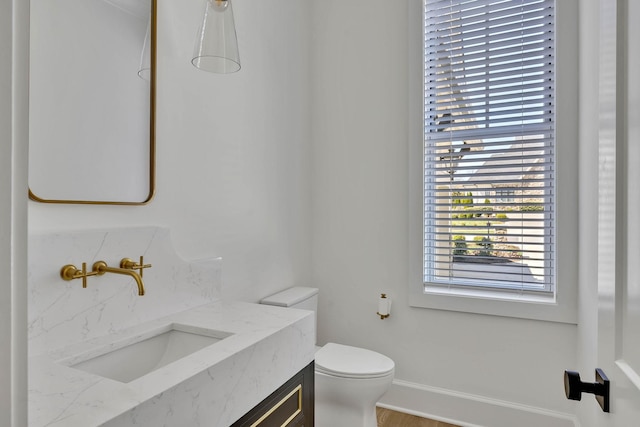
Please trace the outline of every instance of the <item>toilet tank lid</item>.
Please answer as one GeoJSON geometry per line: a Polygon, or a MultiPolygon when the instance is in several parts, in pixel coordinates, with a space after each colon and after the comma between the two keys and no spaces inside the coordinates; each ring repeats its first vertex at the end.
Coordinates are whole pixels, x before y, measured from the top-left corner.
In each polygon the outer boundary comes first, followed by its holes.
{"type": "Polygon", "coordinates": [[[273,305],[277,306],[288,307],[299,303],[318,294],[318,288],[306,287],[292,287],[280,292],[265,298],[260,301],[261,304],[273,305]]]}

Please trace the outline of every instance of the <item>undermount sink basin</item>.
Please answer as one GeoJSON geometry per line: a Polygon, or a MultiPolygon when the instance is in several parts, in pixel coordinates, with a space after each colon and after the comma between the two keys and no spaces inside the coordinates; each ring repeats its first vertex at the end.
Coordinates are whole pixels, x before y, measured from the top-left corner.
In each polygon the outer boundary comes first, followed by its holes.
{"type": "Polygon", "coordinates": [[[120,346],[116,345],[111,345],[107,347],[96,356],[72,364],[62,363],[70,367],[125,383],[133,381],[149,373],[211,345],[231,335],[230,333],[193,327],[177,324],[172,324],[139,337],[138,340],[132,343],[128,342],[120,346]]]}

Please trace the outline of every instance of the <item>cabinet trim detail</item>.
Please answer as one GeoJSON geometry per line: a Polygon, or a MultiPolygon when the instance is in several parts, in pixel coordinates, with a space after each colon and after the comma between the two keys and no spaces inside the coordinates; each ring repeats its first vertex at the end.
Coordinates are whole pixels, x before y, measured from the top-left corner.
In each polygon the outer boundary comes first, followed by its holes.
{"type": "Polygon", "coordinates": [[[234,423],[231,427],[314,427],[314,397],[315,381],[314,362],[312,361],[261,402],[234,423]]]}
{"type": "Polygon", "coordinates": [[[300,383],[296,388],[292,390],[289,394],[282,399],[267,412],[254,423],[250,427],[257,427],[274,412],[293,396],[293,395],[297,393],[297,397],[298,407],[296,411],[283,423],[283,427],[287,426],[298,414],[302,412],[302,386],[300,383]]]}

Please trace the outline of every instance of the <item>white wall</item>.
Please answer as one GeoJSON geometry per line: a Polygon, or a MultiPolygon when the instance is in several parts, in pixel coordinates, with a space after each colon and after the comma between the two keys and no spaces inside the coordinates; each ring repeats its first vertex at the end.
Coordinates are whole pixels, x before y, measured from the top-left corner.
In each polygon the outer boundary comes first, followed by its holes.
{"type": "Polygon", "coordinates": [[[396,379],[567,413],[575,409],[565,398],[562,382],[563,371],[576,363],[576,329],[573,325],[458,313],[408,307],[408,104],[407,75],[409,58],[407,33],[409,0],[390,3],[382,0],[324,1],[313,5],[312,83],[313,143],[313,283],[321,289],[319,307],[319,342],[332,341],[366,347],[385,353],[396,361],[396,379]],[[391,318],[382,321],[376,316],[376,298],[380,292],[388,292],[394,301],[391,318]]]}
{"type": "Polygon", "coordinates": [[[190,63],[196,34],[204,9],[204,2],[160,0],[158,25],[157,158],[157,195],[148,206],[138,207],[29,204],[29,232],[101,228],[151,224],[169,227],[177,249],[187,260],[215,256],[223,256],[223,279],[228,298],[254,300],[294,283],[308,281],[310,268],[310,178],[309,41],[310,3],[295,0],[237,1],[234,6],[242,68],[237,74],[217,75],[196,70],[190,63]]]}

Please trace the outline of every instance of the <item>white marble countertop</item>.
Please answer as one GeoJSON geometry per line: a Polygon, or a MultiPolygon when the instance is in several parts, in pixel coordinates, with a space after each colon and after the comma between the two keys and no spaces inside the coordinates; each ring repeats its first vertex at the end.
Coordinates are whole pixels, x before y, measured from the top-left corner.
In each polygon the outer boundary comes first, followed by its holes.
{"type": "Polygon", "coordinates": [[[211,303],[151,321],[104,336],[48,353],[31,357],[29,361],[29,426],[83,427],[100,426],[198,426],[202,425],[227,427],[314,359],[315,328],[313,312],[239,302],[216,301],[211,303]],[[59,363],[80,354],[86,355],[116,341],[129,340],[134,343],[136,337],[172,323],[227,332],[233,335],[128,383],[118,382],[69,367],[59,363]]]}

